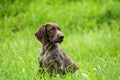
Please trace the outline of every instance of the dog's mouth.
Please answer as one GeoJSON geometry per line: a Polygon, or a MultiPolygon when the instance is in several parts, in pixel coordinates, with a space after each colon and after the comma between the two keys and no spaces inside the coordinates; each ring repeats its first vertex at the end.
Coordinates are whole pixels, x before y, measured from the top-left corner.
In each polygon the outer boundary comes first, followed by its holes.
{"type": "Polygon", "coordinates": [[[63,42],[63,38],[62,40],[57,40],[53,42],[55,43],[59,43],[63,42]]]}
{"type": "Polygon", "coordinates": [[[63,38],[57,40],[55,40],[54,43],[59,43],[63,42],[63,38]]]}
{"type": "Polygon", "coordinates": [[[64,36],[62,36],[58,38],[53,41],[55,43],[59,43],[63,42],[64,36]]]}

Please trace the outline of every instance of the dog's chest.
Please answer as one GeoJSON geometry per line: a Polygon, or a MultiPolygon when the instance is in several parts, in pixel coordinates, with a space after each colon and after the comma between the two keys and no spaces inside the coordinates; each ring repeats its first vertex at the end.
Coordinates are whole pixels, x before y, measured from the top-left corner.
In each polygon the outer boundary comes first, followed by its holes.
{"type": "Polygon", "coordinates": [[[49,50],[47,54],[48,58],[53,59],[51,60],[58,59],[62,59],[63,55],[63,53],[60,48],[55,48],[50,50],[49,50]]]}
{"type": "Polygon", "coordinates": [[[43,64],[50,64],[50,63],[55,61],[60,62],[63,60],[63,53],[61,49],[59,48],[53,48],[49,50],[46,54],[42,55],[41,54],[41,59],[39,59],[43,62],[45,63],[43,64]]]}

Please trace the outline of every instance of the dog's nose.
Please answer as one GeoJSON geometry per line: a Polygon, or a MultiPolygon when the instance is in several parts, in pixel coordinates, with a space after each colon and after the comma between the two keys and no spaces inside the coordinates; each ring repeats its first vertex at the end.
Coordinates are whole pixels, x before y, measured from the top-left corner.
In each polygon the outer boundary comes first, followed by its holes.
{"type": "Polygon", "coordinates": [[[63,39],[65,37],[62,35],[58,37],[61,39],[63,39]]]}

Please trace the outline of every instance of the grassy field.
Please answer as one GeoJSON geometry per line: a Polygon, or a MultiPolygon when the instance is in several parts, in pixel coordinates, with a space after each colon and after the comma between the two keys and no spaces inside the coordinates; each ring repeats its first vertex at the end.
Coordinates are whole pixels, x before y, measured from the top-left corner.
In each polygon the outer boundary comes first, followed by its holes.
{"type": "Polygon", "coordinates": [[[58,0],[4,0],[0,0],[0,80],[39,80],[39,78],[36,74],[38,69],[38,64],[37,57],[40,51],[41,45],[41,44],[34,36],[35,31],[43,24],[49,22],[54,22],[58,24],[61,28],[61,30],[63,33],[65,37],[64,41],[61,45],[62,49],[67,53],[80,68],[80,70],[76,72],[76,75],[67,74],[65,78],[61,78],[58,74],[57,76],[52,78],[48,75],[47,74],[44,76],[44,80],[120,80],[120,1],[118,0],[58,0]]]}

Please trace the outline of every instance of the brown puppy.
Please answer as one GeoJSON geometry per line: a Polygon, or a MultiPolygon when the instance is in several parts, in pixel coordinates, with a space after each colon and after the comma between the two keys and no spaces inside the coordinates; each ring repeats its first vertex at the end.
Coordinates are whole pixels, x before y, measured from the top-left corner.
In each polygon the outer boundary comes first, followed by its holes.
{"type": "Polygon", "coordinates": [[[42,44],[43,45],[42,50],[39,56],[38,57],[39,64],[40,70],[39,69],[40,73],[47,72],[51,74],[56,74],[58,73],[62,75],[66,74],[68,72],[74,72],[79,69],[72,61],[62,50],[59,46],[58,42],[59,43],[61,43],[63,40],[64,36],[60,31],[60,29],[57,24],[53,23],[49,23],[42,25],[37,31],[35,34],[36,37],[42,44]]]}

